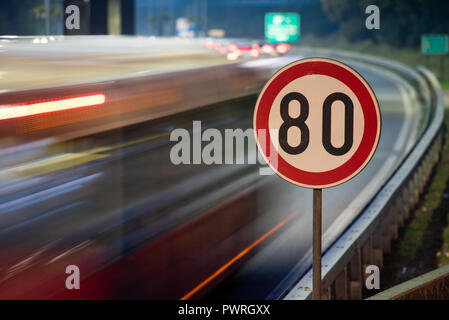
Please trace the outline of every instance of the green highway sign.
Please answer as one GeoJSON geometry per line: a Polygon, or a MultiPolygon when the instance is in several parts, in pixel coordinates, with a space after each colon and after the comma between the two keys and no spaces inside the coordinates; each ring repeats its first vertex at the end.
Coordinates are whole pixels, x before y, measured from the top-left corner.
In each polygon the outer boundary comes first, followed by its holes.
{"type": "Polygon", "coordinates": [[[449,51],[449,46],[448,35],[442,34],[438,35],[434,34],[435,35],[422,35],[421,41],[421,45],[422,53],[425,54],[447,54],[449,51]]]}
{"type": "Polygon", "coordinates": [[[299,14],[295,13],[267,13],[265,16],[265,40],[269,42],[294,42],[299,40],[300,34],[300,18],[299,14]]]}

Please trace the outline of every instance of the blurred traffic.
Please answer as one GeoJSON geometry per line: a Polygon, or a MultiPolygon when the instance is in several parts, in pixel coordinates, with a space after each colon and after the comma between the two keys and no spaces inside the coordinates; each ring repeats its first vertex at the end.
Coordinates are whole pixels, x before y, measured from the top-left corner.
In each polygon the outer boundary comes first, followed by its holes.
{"type": "MultiPolygon", "coordinates": [[[[363,59],[363,54],[343,58],[335,49],[320,50],[299,44],[299,25],[295,25],[295,38],[280,40],[248,35],[233,37],[240,29],[229,24],[230,37],[208,15],[208,1],[194,1],[193,6],[138,1],[139,6],[128,9],[123,1],[110,1],[109,20],[93,12],[87,29],[91,34],[99,25],[111,35],[74,35],[76,30],[62,30],[66,16],[45,2],[30,10],[34,18],[26,30],[45,21],[45,33],[28,36],[10,35],[0,37],[0,299],[194,299],[198,298],[261,299],[267,298],[298,263],[306,270],[310,266],[311,230],[311,191],[293,185],[273,175],[260,175],[261,163],[249,163],[250,143],[242,138],[245,154],[240,160],[237,152],[222,141],[216,142],[223,151],[231,153],[234,161],[226,164],[174,164],[170,159],[176,142],[172,135],[175,129],[183,129],[191,136],[199,135],[199,142],[189,144],[189,158],[195,159],[212,140],[201,136],[208,129],[217,129],[224,137],[230,129],[244,131],[252,128],[254,106],[261,89],[276,71],[298,59],[315,56],[338,59],[356,69],[373,88],[381,107],[383,127],[378,150],[366,170],[349,183],[329,190],[324,199],[325,216],[323,220],[323,251],[346,229],[406,157],[423,131],[430,98],[425,84],[406,80],[376,64],[363,59]],[[81,274],[81,290],[67,290],[67,266],[77,266],[81,274]],[[130,21],[144,21],[126,35],[129,25],[124,17],[133,11],[130,21]],[[189,8],[176,20],[176,9],[189,8]],[[198,133],[193,123],[201,121],[201,128],[198,133]],[[185,29],[175,27],[184,23],[185,29]]],[[[303,15],[320,31],[317,17],[323,17],[320,1],[304,1],[301,6],[318,14],[303,15]]],[[[258,11],[261,18],[269,11],[280,11],[283,7],[275,3],[258,11]]],[[[263,35],[263,20],[252,29],[263,35]]],[[[215,4],[215,17],[221,13],[223,4],[215,4]]],[[[293,10],[298,4],[285,0],[285,5],[293,10]]],[[[255,5],[251,4],[245,17],[250,16],[255,5]]],[[[53,6],[62,8],[66,1],[53,6]]]]}

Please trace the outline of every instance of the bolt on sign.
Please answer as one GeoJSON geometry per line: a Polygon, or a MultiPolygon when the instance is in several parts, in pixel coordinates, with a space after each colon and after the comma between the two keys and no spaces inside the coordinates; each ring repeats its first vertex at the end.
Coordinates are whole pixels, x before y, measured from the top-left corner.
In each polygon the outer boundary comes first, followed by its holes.
{"type": "Polygon", "coordinates": [[[437,35],[438,34],[434,34],[432,35],[422,35],[421,40],[421,49],[423,54],[447,54],[449,51],[449,36],[445,34],[437,35]]]}
{"type": "Polygon", "coordinates": [[[299,14],[295,13],[267,13],[265,16],[265,40],[269,42],[294,42],[299,40],[300,34],[300,18],[299,14]]]}

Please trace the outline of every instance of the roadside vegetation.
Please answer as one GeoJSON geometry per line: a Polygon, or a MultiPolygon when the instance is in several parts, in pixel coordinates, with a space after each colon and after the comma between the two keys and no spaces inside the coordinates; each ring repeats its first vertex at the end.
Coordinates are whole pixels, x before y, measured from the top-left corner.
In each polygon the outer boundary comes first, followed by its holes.
{"type": "MultiPolygon", "coordinates": [[[[421,201],[399,236],[399,240],[394,243],[391,254],[386,256],[382,279],[383,287],[387,288],[425,273],[433,270],[444,265],[449,264],[449,164],[449,130],[445,131],[445,143],[442,151],[440,160],[435,170],[430,183],[427,187],[421,201]]],[[[449,128],[449,110],[446,105],[445,122],[445,128],[449,128]]]]}
{"type": "Polygon", "coordinates": [[[320,47],[364,53],[383,57],[403,63],[413,67],[420,66],[418,65],[424,66],[433,72],[438,78],[444,88],[449,88],[449,56],[442,57],[438,55],[431,56],[422,54],[418,45],[416,48],[398,48],[386,43],[375,43],[371,40],[364,40],[355,42],[351,42],[341,35],[333,34],[326,37],[304,36],[299,42],[300,46],[320,47]],[[440,73],[444,68],[444,74],[440,73]]]}
{"type": "MultiPolygon", "coordinates": [[[[444,209],[446,212],[446,227],[443,232],[443,243],[440,251],[436,254],[438,258],[438,266],[446,265],[449,264],[449,205],[448,201],[449,195],[449,178],[446,181],[445,193],[442,195],[445,199],[444,209]]],[[[444,167],[447,175],[449,176],[449,173],[447,173],[449,170],[449,128],[449,99],[446,99],[446,113],[445,118],[446,132],[446,142],[444,148],[442,160],[440,166],[444,167]]],[[[449,89],[446,90],[446,97],[449,97],[449,89]]],[[[447,88],[449,88],[449,80],[445,84],[447,88]]]]}
{"type": "Polygon", "coordinates": [[[447,17],[449,13],[449,2],[436,0],[410,0],[406,1],[386,0],[379,0],[374,3],[368,0],[341,1],[331,0],[321,0],[321,8],[327,18],[328,28],[321,32],[317,29],[314,33],[306,32],[306,26],[300,44],[324,46],[330,48],[338,48],[382,56],[414,66],[421,65],[426,66],[438,76],[445,86],[449,86],[449,57],[437,55],[421,55],[421,37],[426,34],[448,34],[447,17]],[[379,23],[379,29],[373,29],[369,30],[365,27],[366,9],[370,4],[375,4],[378,8],[380,14],[379,23]],[[439,73],[444,68],[444,74],[439,73]]]}

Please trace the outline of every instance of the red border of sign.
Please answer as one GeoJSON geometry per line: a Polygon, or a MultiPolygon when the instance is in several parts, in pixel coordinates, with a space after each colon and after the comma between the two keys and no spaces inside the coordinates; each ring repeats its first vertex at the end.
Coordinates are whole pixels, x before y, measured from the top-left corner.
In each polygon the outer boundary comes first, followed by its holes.
{"type": "Polygon", "coordinates": [[[360,172],[368,163],[377,147],[380,135],[381,123],[380,111],[376,97],[370,86],[362,76],[348,66],[335,60],[322,58],[307,58],[292,63],[277,72],[264,87],[257,101],[254,116],[254,125],[257,144],[268,164],[283,178],[293,183],[304,187],[315,188],[322,188],[331,187],[342,183],[350,179],[360,172]],[[278,154],[271,140],[269,129],[269,116],[272,105],[279,92],[290,82],[303,76],[313,74],[325,75],[339,80],[345,84],[354,92],[362,107],[365,123],[363,135],[360,145],[351,158],[343,164],[335,169],[323,172],[312,172],[301,170],[291,165],[278,154]],[[278,158],[278,165],[275,169],[267,156],[267,146],[260,143],[257,134],[257,129],[266,129],[266,138],[270,143],[270,149],[278,158]]]}

